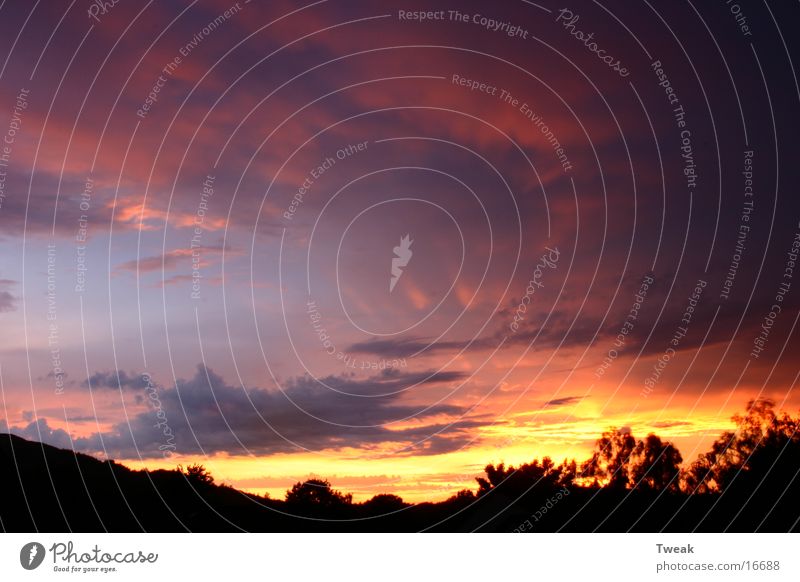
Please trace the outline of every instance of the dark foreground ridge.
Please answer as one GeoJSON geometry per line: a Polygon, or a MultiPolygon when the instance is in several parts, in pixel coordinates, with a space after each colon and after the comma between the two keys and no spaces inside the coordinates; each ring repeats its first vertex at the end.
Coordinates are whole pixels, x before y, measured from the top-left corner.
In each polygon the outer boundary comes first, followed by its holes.
{"type": "Polygon", "coordinates": [[[800,418],[776,414],[770,401],[751,402],[745,415],[734,417],[737,430],[722,434],[707,453],[682,470],[680,452],[654,434],[638,441],[628,432],[611,429],[598,440],[592,457],[579,466],[574,460],[557,465],[547,458],[516,467],[488,465],[475,490],[463,490],[444,502],[411,505],[394,495],[382,493],[363,503],[353,503],[351,495],[338,492],[325,480],[313,479],[293,485],[282,501],[250,494],[214,482],[213,477],[200,466],[171,470],[135,471],[113,462],[0,433],[0,526],[4,531],[21,532],[160,532],[183,531],[210,532],[243,531],[529,531],[612,532],[627,531],[782,532],[798,530],[800,483],[800,418]]]}

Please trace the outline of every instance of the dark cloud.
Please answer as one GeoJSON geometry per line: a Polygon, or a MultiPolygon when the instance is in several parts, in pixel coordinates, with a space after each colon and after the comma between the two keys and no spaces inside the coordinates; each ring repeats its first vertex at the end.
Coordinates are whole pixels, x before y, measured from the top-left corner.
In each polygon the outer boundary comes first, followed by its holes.
{"type": "Polygon", "coordinates": [[[347,348],[348,352],[367,354],[385,358],[398,358],[427,355],[445,352],[456,352],[468,349],[484,350],[496,347],[501,339],[496,334],[489,336],[461,341],[444,341],[432,342],[432,338],[414,337],[385,340],[372,339],[352,344],[347,348]]]}
{"type": "MultiPolygon", "coordinates": [[[[681,284],[672,292],[667,305],[663,279],[658,284],[655,289],[650,291],[629,333],[623,337],[624,342],[621,346],[615,343],[624,326],[639,280],[633,277],[634,286],[628,285],[623,297],[604,321],[600,315],[587,309],[579,314],[567,308],[556,308],[545,314],[530,314],[515,333],[509,333],[506,325],[471,341],[447,341],[430,344],[431,339],[420,337],[393,339],[373,339],[353,344],[349,347],[350,351],[384,357],[408,357],[414,354],[454,353],[465,349],[491,350],[505,340],[504,347],[535,345],[539,348],[569,348],[593,346],[604,350],[615,349],[624,357],[645,358],[661,354],[669,347],[681,352],[724,345],[732,342],[732,354],[748,353],[752,348],[752,340],[758,335],[769,309],[732,301],[720,304],[714,289],[707,287],[691,313],[688,325],[683,321],[694,285],[681,284]],[[670,342],[681,327],[687,327],[687,332],[675,345],[670,342]]],[[[784,328],[795,319],[799,306],[783,304],[778,329],[787,332],[784,328]]],[[[768,301],[763,299],[756,305],[767,305],[768,301]]],[[[498,313],[502,316],[508,312],[503,310],[498,313]]]]}
{"type": "Polygon", "coordinates": [[[655,428],[669,428],[681,426],[688,426],[694,424],[687,421],[659,421],[649,424],[655,428]]]}
{"type": "Polygon", "coordinates": [[[0,291],[0,312],[5,312],[14,311],[16,308],[16,298],[7,291],[0,291]]]}
{"type": "Polygon", "coordinates": [[[15,281],[4,279],[0,279],[0,313],[5,312],[15,311],[17,298],[6,289],[15,285],[15,281]]]}
{"type": "MultiPolygon", "coordinates": [[[[474,440],[473,430],[490,421],[466,416],[467,408],[443,403],[427,407],[400,402],[402,392],[417,385],[446,383],[462,379],[464,375],[458,372],[402,373],[394,369],[366,379],[343,376],[330,376],[319,380],[306,376],[293,379],[280,391],[232,386],[208,367],[199,366],[193,378],[178,381],[175,387],[165,388],[155,385],[139,395],[149,409],[132,417],[129,423],[118,423],[112,431],[75,440],[75,448],[91,452],[103,452],[114,458],[155,457],[173,444],[177,453],[194,454],[202,453],[255,454],[264,455],[305,449],[314,451],[345,447],[369,449],[379,445],[391,444],[394,454],[437,454],[454,450],[474,440]],[[394,423],[414,418],[414,427],[397,427],[394,423]]],[[[107,388],[125,387],[142,388],[140,377],[122,372],[102,372],[91,376],[92,385],[107,388]]]]}
{"type": "Polygon", "coordinates": [[[96,389],[145,389],[148,385],[147,379],[144,375],[133,373],[128,373],[123,370],[115,371],[97,372],[82,383],[82,387],[96,389]]]}
{"type": "Polygon", "coordinates": [[[429,342],[425,342],[424,338],[411,337],[409,338],[404,338],[384,340],[372,339],[366,341],[354,343],[347,348],[349,352],[373,355],[384,357],[393,357],[398,358],[411,356],[427,349],[436,350],[443,350],[442,344],[436,344],[429,346],[429,342]]]}
{"type": "Polygon", "coordinates": [[[543,407],[567,406],[568,405],[575,404],[583,400],[584,397],[580,396],[568,396],[550,400],[544,403],[543,407]]]}
{"type": "MultiPolygon", "coordinates": [[[[65,177],[59,190],[58,172],[41,171],[38,167],[39,171],[32,182],[29,173],[11,170],[7,174],[7,189],[25,192],[31,186],[30,199],[23,196],[14,196],[6,198],[2,205],[3,219],[3,228],[0,232],[0,239],[14,239],[24,232],[32,236],[49,237],[53,234],[66,240],[75,236],[75,231],[83,214],[77,197],[84,188],[83,181],[74,179],[70,176],[65,177]],[[55,192],[61,192],[57,208],[55,192]]],[[[92,209],[92,228],[97,229],[106,229],[110,223],[111,211],[97,200],[92,209]]],[[[20,157],[24,159],[24,151],[15,151],[20,157]]],[[[22,122],[30,120],[30,116],[22,122]]]]}
{"type": "MultiPolygon", "coordinates": [[[[397,393],[413,388],[417,386],[454,382],[465,379],[468,375],[459,371],[444,371],[402,372],[396,369],[387,369],[367,382],[360,380],[343,377],[331,376],[321,379],[321,383],[346,394],[371,397],[397,393]]],[[[296,380],[291,384],[296,386],[296,380]]]]}
{"type": "MultiPolygon", "coordinates": [[[[693,314],[685,337],[680,337],[674,349],[678,352],[706,348],[732,343],[733,354],[749,353],[752,348],[752,341],[758,334],[768,308],[747,309],[744,305],[729,304],[724,306],[715,317],[716,305],[710,300],[701,304],[698,310],[693,314]]],[[[640,354],[645,357],[663,353],[671,345],[671,341],[680,327],[685,326],[681,321],[683,314],[682,310],[672,310],[670,315],[664,317],[658,325],[642,324],[642,328],[647,330],[647,336],[643,333],[632,336],[625,349],[631,354],[640,354]]],[[[798,307],[786,305],[783,309],[780,322],[781,326],[791,322],[797,314],[798,307]]]]}

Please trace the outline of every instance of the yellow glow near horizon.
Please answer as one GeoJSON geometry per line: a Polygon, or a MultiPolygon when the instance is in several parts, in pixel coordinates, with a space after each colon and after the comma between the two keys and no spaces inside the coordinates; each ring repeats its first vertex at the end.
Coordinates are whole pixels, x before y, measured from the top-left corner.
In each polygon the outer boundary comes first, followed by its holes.
{"type": "MultiPolygon", "coordinates": [[[[562,423],[493,428],[485,432],[478,446],[438,455],[382,455],[374,450],[367,459],[363,450],[342,449],[316,453],[285,453],[259,457],[222,454],[205,457],[196,455],[174,456],[169,459],[121,460],[126,465],[135,469],[173,469],[178,465],[203,464],[218,481],[251,493],[268,494],[273,498],[283,499],[285,493],[294,483],[313,477],[328,479],[336,489],[353,494],[354,501],[360,502],[380,493],[393,493],[410,502],[440,501],[463,489],[477,489],[475,477],[482,475],[486,464],[503,462],[507,465],[519,465],[549,455],[557,464],[566,459],[575,459],[580,462],[588,458],[595,439],[614,422],[602,424],[566,421],[562,423]]],[[[692,424],[658,428],[647,425],[652,419],[642,418],[634,428],[634,435],[641,438],[648,432],[657,432],[663,439],[673,441],[683,454],[685,462],[693,461],[730,424],[712,416],[694,417],[692,424]]]]}

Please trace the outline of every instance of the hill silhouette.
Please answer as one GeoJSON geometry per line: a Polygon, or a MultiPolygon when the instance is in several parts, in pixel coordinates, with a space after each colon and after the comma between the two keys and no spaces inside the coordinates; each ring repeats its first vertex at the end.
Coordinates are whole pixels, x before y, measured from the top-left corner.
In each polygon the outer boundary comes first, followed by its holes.
{"type": "Polygon", "coordinates": [[[668,531],[675,532],[698,531],[797,531],[800,508],[796,501],[800,492],[800,437],[797,431],[799,419],[775,412],[772,401],[751,401],[745,414],[734,417],[736,430],[721,434],[709,451],[682,468],[680,452],[653,433],[638,441],[626,430],[609,429],[598,439],[591,457],[581,464],[569,460],[557,465],[548,457],[515,467],[487,465],[474,490],[464,489],[444,502],[409,504],[393,494],[380,494],[362,503],[353,503],[352,495],[336,491],[325,479],[312,479],[293,485],[283,501],[251,494],[220,484],[201,466],[151,471],[129,469],[121,464],[0,433],[0,474],[3,480],[0,498],[0,526],[4,531],[31,532],[309,531],[575,531],[668,531]]]}

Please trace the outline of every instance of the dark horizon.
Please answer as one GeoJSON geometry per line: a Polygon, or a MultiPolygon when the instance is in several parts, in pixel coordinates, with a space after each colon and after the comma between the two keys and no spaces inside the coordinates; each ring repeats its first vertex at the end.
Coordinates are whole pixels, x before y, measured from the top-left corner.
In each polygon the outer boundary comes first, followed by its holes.
{"type": "Polygon", "coordinates": [[[773,401],[751,401],[747,410],[733,419],[737,430],[720,435],[711,450],[685,465],[678,449],[652,433],[638,440],[626,430],[610,428],[596,441],[592,457],[581,463],[569,459],[558,464],[547,457],[516,466],[487,464],[474,489],[466,487],[442,502],[408,503],[392,493],[379,493],[359,503],[321,476],[295,483],[281,499],[249,494],[218,482],[203,465],[178,466],[173,470],[133,471],[112,461],[101,462],[63,450],[0,433],[0,466],[10,475],[0,505],[0,521],[5,531],[402,531],[589,532],[606,531],[681,532],[793,532],[798,530],[800,511],[790,500],[800,487],[800,417],[776,411],[773,401]],[[100,508],[92,499],[105,488],[109,489],[100,508]],[[118,492],[125,501],[124,512],[112,501],[118,492]],[[157,508],[161,503],[170,508],[169,515],[157,508]]]}

